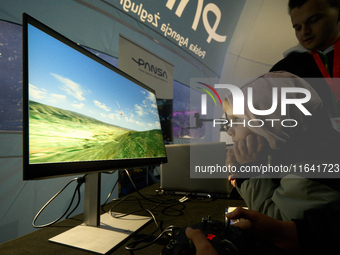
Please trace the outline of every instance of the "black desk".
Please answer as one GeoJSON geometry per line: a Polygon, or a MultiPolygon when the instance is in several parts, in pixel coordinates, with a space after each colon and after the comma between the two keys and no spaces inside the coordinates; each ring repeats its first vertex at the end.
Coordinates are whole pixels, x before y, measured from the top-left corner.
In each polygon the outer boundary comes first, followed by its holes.
{"type": "MultiPolygon", "coordinates": [[[[163,229],[171,225],[182,227],[190,226],[201,221],[202,217],[211,215],[212,219],[224,221],[224,208],[230,206],[245,206],[243,200],[233,199],[194,198],[186,202],[167,208],[168,205],[163,205],[153,210],[154,215],[163,229]]],[[[23,254],[28,255],[33,254],[37,255],[41,254],[48,255],[61,255],[78,254],[76,255],[94,254],[94,253],[81,250],[59,244],[52,243],[47,240],[69,229],[82,223],[82,215],[79,215],[60,222],[52,226],[41,229],[29,234],[0,245],[0,254],[13,255],[23,254]]],[[[151,221],[147,225],[135,233],[128,239],[108,254],[131,254],[125,250],[125,245],[136,239],[138,239],[153,232],[157,226],[151,221]]],[[[134,252],[134,254],[145,254],[149,255],[156,254],[160,254],[165,245],[168,243],[168,239],[164,236],[154,244],[144,249],[134,252]]],[[[125,201],[113,210],[115,211],[125,213],[131,212],[140,208],[137,202],[131,201],[125,201]]],[[[155,184],[139,191],[145,196],[154,196],[157,198],[155,190],[159,188],[159,184],[155,184]]],[[[143,205],[149,209],[155,206],[151,202],[143,201],[143,205]]],[[[134,214],[145,216],[149,216],[147,212],[142,211],[134,214]]],[[[105,205],[104,209],[107,210],[113,205],[105,205]]],[[[181,198],[181,196],[171,196],[174,198],[181,198]]],[[[160,234],[160,229],[154,236],[160,234]]],[[[132,194],[138,196],[137,192],[132,194]]]]}

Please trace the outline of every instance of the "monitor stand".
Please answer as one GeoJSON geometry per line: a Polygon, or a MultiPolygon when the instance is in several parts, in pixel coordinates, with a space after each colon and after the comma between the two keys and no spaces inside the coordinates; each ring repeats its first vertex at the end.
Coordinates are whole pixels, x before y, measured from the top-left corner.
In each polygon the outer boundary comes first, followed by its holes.
{"type": "Polygon", "coordinates": [[[101,254],[105,254],[111,250],[129,236],[152,219],[149,217],[134,215],[129,215],[122,218],[113,218],[110,214],[106,213],[100,216],[100,173],[93,173],[86,176],[85,185],[84,216],[84,223],[69,230],[50,239],[49,241],[66,245],[94,252],[101,254]]]}

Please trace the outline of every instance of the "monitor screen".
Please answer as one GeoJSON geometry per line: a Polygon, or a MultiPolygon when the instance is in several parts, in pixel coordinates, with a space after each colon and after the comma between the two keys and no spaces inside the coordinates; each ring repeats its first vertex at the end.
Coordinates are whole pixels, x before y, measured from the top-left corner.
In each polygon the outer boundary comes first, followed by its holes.
{"type": "Polygon", "coordinates": [[[54,177],[64,175],[71,175],[111,169],[117,169],[165,163],[166,156],[156,99],[154,91],[88,51],[79,45],[66,38],[28,15],[23,14],[23,36],[23,137],[24,169],[23,176],[24,180],[54,177]]]}

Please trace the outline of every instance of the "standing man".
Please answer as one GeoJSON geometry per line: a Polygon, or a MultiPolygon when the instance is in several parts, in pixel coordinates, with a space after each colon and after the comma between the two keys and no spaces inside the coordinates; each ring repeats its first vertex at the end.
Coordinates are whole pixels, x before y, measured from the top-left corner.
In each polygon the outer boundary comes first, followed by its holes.
{"type": "Polygon", "coordinates": [[[313,87],[317,92],[323,101],[325,110],[332,123],[333,127],[340,130],[340,125],[338,126],[340,114],[340,84],[339,80],[340,60],[340,41],[339,22],[340,0],[290,0],[288,6],[292,24],[297,38],[300,44],[309,51],[303,53],[293,52],[273,66],[270,71],[276,71],[285,70],[303,78],[324,78],[326,79],[308,80],[313,87]]]}

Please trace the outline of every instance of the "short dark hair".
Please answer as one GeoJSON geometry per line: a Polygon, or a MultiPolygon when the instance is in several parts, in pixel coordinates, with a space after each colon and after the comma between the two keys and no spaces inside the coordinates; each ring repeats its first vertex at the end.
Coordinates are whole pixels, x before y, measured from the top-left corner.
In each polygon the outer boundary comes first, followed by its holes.
{"type": "MultiPolygon", "coordinates": [[[[299,8],[303,5],[308,1],[310,0],[289,0],[288,7],[289,13],[291,13],[292,9],[297,8],[299,8]]],[[[335,7],[340,8],[340,0],[327,0],[327,1],[331,7],[335,7]]]]}

